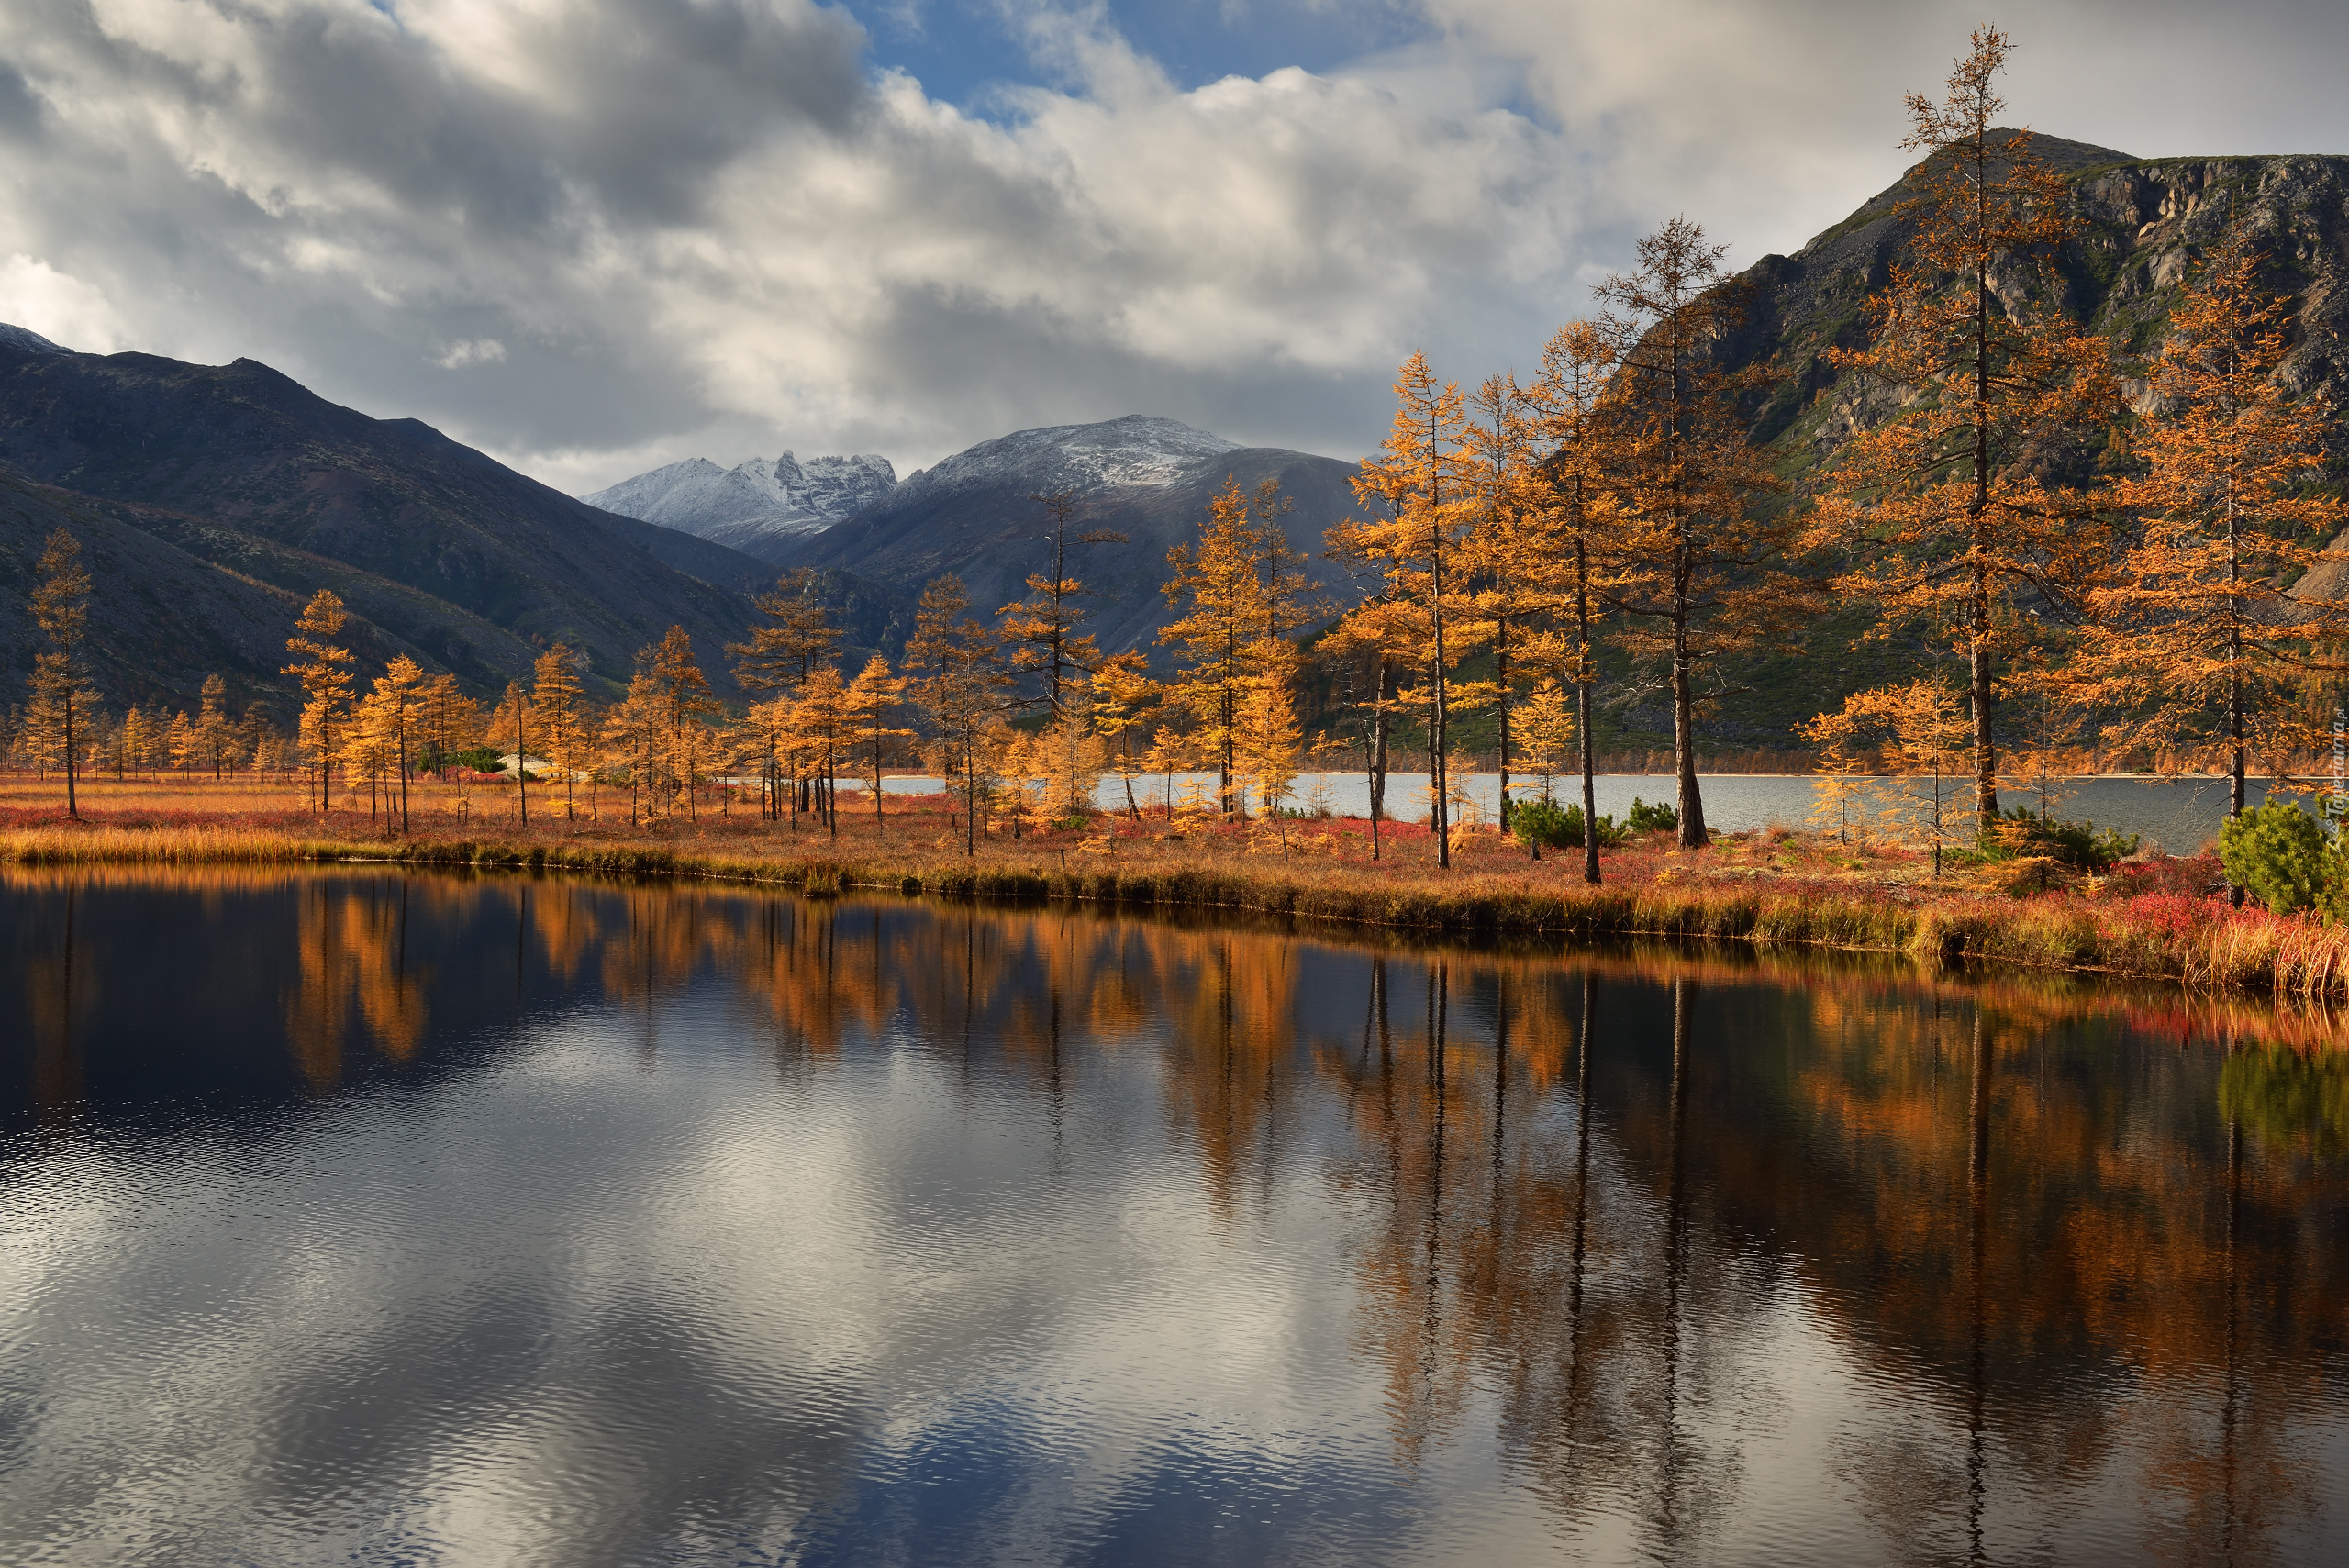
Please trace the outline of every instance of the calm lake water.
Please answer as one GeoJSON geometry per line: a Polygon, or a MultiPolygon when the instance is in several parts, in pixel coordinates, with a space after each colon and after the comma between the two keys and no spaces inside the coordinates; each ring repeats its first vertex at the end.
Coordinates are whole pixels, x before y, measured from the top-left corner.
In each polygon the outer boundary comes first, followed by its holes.
{"type": "Polygon", "coordinates": [[[1108,917],[547,880],[235,873],[0,880],[0,1562],[82,1563],[2310,1562],[2349,1558],[2349,1072],[2274,1042],[2317,1026],[2161,996],[1956,983],[1853,966],[1436,949],[1108,917]]]}
{"type": "MultiPolygon", "coordinates": [[[[2228,788],[2225,779],[2099,776],[2053,781],[2049,808],[2054,815],[2138,836],[2148,848],[2158,846],[2174,854],[2190,855],[2216,836],[2227,812],[2228,788]]],[[[1705,775],[1700,784],[1709,826],[1718,831],[1819,825],[1819,781],[1814,775],[1705,775]]],[[[1311,773],[1299,775],[1295,787],[1299,806],[1317,802],[1340,815],[1364,816],[1368,810],[1368,784],[1362,773],[1311,773]]],[[[1669,804],[1676,798],[1676,780],[1670,774],[1604,774],[1595,779],[1598,811],[1620,817],[1635,800],[1669,804]]],[[[1179,773],[1135,781],[1136,798],[1146,808],[1158,806],[1171,795],[1178,804],[1186,786],[1211,796],[1216,775],[1179,773]]],[[[1396,772],[1389,775],[1388,811],[1406,819],[1423,819],[1429,809],[1428,774],[1396,772]]],[[[1930,798],[1931,780],[1874,780],[1875,806],[1854,806],[1856,817],[1894,801],[1930,798]]],[[[1497,813],[1499,795],[1497,774],[1466,775],[1464,785],[1488,820],[1497,813]]],[[[885,777],[885,795],[933,793],[944,786],[936,777],[885,777]]],[[[1123,808],[1125,785],[1113,776],[1098,785],[1094,800],[1103,809],[1123,808]]],[[[2041,807],[2037,791],[2010,788],[2001,791],[2002,806],[2041,807]]],[[[1553,788],[1561,802],[1579,803],[1579,776],[1558,778],[1553,788]]],[[[2266,782],[2253,779],[2246,785],[2246,805],[2255,806],[2266,798],[2266,782]]],[[[1944,781],[1945,798],[1954,802],[1965,781],[1944,781]]],[[[1512,778],[1513,792],[1520,798],[1538,786],[1512,778]]],[[[862,791],[863,783],[843,779],[843,791],[862,791]]]]}

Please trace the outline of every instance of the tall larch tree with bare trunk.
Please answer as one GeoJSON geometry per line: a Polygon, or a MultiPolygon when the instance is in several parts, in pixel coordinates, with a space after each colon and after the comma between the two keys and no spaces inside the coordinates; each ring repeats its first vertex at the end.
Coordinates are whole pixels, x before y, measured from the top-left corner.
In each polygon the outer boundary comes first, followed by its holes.
{"type": "Polygon", "coordinates": [[[1720,261],[1725,251],[1686,218],[1674,218],[1637,244],[1638,268],[1601,284],[1598,295],[1613,309],[1602,328],[1612,342],[1613,369],[1598,410],[1611,432],[1611,540],[1617,569],[1608,599],[1624,622],[1623,641],[1636,660],[1664,671],[1673,718],[1678,843],[1691,849],[1709,842],[1697,769],[1696,728],[1699,706],[1743,689],[1730,684],[1729,659],[1794,620],[1803,599],[1802,584],[1784,569],[1794,530],[1787,512],[1773,517],[1760,503],[1782,488],[1765,451],[1752,444],[1735,397],[1742,383],[1718,364],[1714,349],[1737,318],[1739,303],[1720,261]]]}
{"type": "Polygon", "coordinates": [[[341,599],[330,590],[320,589],[306,606],[287,645],[295,661],[281,672],[298,678],[306,697],[300,718],[300,737],[312,760],[320,813],[331,811],[331,770],[341,746],[353,681],[352,654],[340,643],[348,617],[341,599]]]}
{"type": "Polygon", "coordinates": [[[1364,640],[1398,656],[1397,662],[1421,670],[1431,770],[1431,819],[1439,867],[1450,866],[1448,750],[1453,670],[1464,651],[1461,622],[1472,618],[1467,538],[1477,517],[1478,464],[1468,436],[1465,400],[1457,384],[1439,382],[1423,354],[1415,352],[1397,372],[1396,417],[1380,453],[1365,460],[1352,484],[1371,518],[1340,525],[1330,532],[1330,553],[1376,565],[1384,588],[1350,617],[1364,640]]]}
{"type": "Polygon", "coordinates": [[[95,706],[94,695],[85,691],[81,649],[86,635],[90,577],[82,563],[80,544],[62,528],[51,532],[37,568],[37,583],[30,600],[33,616],[47,646],[38,652],[29,683],[32,697],[24,719],[33,750],[45,762],[53,759],[65,779],[68,817],[78,818],[78,779],[95,706]]]}
{"type": "Polygon", "coordinates": [[[1998,702],[2011,662],[2032,649],[2045,620],[2075,607],[2111,553],[2110,495],[2084,479],[2120,418],[2106,344],[2063,314],[2055,259],[2073,230],[2063,179],[2033,154],[2029,131],[1993,134],[2004,104],[1993,89],[2010,48],[2007,34],[1985,27],[1953,71],[1942,101],[1909,95],[1911,130],[1902,147],[1923,154],[1900,212],[1918,225],[1909,253],[1868,305],[1868,346],[1829,355],[1840,368],[1857,373],[1864,394],[1899,411],[1848,440],[1820,500],[1820,539],[1852,563],[1833,580],[1835,592],[1876,605],[1881,631],[1921,632],[1963,662],[1974,735],[1974,814],[1985,828],[1998,817],[1998,702]]]}
{"type": "Polygon", "coordinates": [[[2334,411],[2321,396],[2294,397],[2282,378],[2292,300],[2261,285],[2258,245],[2235,220],[2170,309],[2169,332],[2149,382],[2159,406],[2138,434],[2143,470],[2117,490],[2141,530],[2112,577],[2091,591],[2075,679],[2077,698],[2110,715],[2106,740],[2154,754],[2219,751],[2229,778],[2229,815],[2244,810],[2247,757],[2257,748],[2279,759],[2321,741],[2295,690],[2313,673],[2339,674],[2338,645],[2349,635],[2349,608],[2330,573],[2308,577],[2326,540],[2343,528],[2344,507],[2322,486],[2334,411]]]}

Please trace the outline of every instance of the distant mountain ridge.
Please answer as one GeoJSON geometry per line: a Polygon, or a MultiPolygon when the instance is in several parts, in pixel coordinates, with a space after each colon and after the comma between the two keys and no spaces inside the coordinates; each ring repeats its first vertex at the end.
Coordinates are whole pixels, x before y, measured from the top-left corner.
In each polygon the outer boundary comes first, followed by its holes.
{"type": "Polygon", "coordinates": [[[1169,548],[1194,539],[1212,496],[1230,480],[1251,491],[1264,479],[1275,479],[1291,506],[1285,530],[1331,605],[1342,606],[1360,597],[1350,579],[1321,557],[1325,530],[1353,510],[1352,462],[1280,449],[1252,449],[1173,419],[1128,415],[1098,423],[1041,428],[993,438],[908,476],[879,500],[833,528],[796,540],[778,561],[855,573],[910,595],[944,573],[962,576],[974,611],[985,615],[1026,595],[1026,578],[1049,567],[1039,495],[1073,492],[1082,529],[1123,532],[1126,541],[1079,548],[1069,569],[1088,589],[1086,628],[1107,651],[1156,651],[1155,633],[1173,615],[1163,593],[1169,548]]]}
{"type": "Polygon", "coordinates": [[[785,541],[827,528],[882,497],[897,484],[893,465],[879,455],[822,456],[802,461],[787,450],[776,459],[753,459],[729,470],[700,457],[667,465],[581,497],[587,505],[726,545],[763,560],[772,559],[785,541]]]}
{"type": "MultiPolygon", "coordinates": [[[[742,639],[754,615],[746,594],[773,580],[773,568],[721,546],[586,506],[412,419],[378,420],[331,404],[255,361],[202,367],[144,354],[85,355],[26,343],[21,330],[0,337],[0,462],[35,484],[8,512],[0,563],[12,577],[29,571],[39,517],[48,508],[105,518],[173,546],[170,556],[125,547],[117,556],[150,576],[184,557],[208,564],[215,574],[178,573],[174,593],[217,602],[158,605],[157,628],[173,612],[220,624],[251,607],[230,580],[301,596],[333,585],[370,624],[354,636],[412,651],[430,669],[449,668],[479,692],[527,676],[536,651],[560,639],[586,653],[592,686],[607,694],[624,685],[636,651],[683,624],[720,690],[730,690],[723,645],[742,639]]],[[[114,700],[190,696],[207,671],[183,662],[161,629],[148,637],[130,616],[114,624],[129,641],[108,651],[122,677],[114,700]]],[[[239,659],[222,672],[240,689],[285,689],[276,653],[239,659]]]]}

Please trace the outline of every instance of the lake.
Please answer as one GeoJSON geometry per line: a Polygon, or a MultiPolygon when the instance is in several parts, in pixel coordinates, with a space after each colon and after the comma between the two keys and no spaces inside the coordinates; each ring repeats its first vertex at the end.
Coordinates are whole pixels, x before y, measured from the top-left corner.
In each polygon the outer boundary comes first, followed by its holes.
{"type": "MultiPolygon", "coordinates": [[[[2216,836],[2225,817],[2229,792],[2225,778],[2108,775],[2051,781],[2051,814],[2138,836],[2146,847],[2190,856],[2216,836]]],[[[1699,781],[1709,825],[1715,831],[1821,826],[1818,776],[1803,774],[1718,774],[1699,781]]],[[[1307,773],[1295,783],[1297,805],[1320,804],[1338,815],[1364,816],[1368,810],[1368,780],[1360,773],[1307,773]]],[[[1676,780],[1670,774],[1601,774],[1594,780],[1598,811],[1620,818],[1635,800],[1671,805],[1676,798],[1676,780]]],[[[1183,798],[1186,787],[1211,798],[1217,781],[1211,773],[1179,773],[1135,780],[1136,799],[1147,810],[1183,798]]],[[[1416,821],[1429,813],[1429,775],[1398,772],[1389,774],[1388,812],[1416,821]]],[[[1932,780],[1871,779],[1875,806],[1854,806],[1855,824],[1892,799],[1930,798],[1932,780]]],[[[1497,774],[1464,774],[1461,784],[1487,821],[1497,814],[1499,795],[1497,774]]],[[[944,785],[936,776],[885,776],[885,796],[937,793],[944,785]]],[[[1101,809],[1124,809],[1125,785],[1114,776],[1101,781],[1093,799],[1101,809]]],[[[2008,786],[2001,790],[2001,806],[2040,809],[2037,791],[2008,786]]],[[[1553,783],[1555,799],[1579,804],[1580,776],[1561,776],[1553,783]]],[[[2249,780],[2245,803],[2254,807],[2266,798],[2266,780],[2249,780]]],[[[1967,785],[1965,780],[1943,780],[1944,799],[1953,802],[1967,785]]],[[[1522,799],[1539,786],[1514,776],[1511,792],[1522,799]]],[[[843,795],[866,789],[863,781],[842,778],[843,795]]]]}
{"type": "Polygon", "coordinates": [[[2349,1550],[2349,1070],[2289,1047],[2332,1027],[2162,994],[1950,980],[1862,962],[1414,945],[1282,928],[515,876],[219,872],[0,874],[0,1553],[8,1563],[1363,1563],[2344,1561],[2349,1550]]]}

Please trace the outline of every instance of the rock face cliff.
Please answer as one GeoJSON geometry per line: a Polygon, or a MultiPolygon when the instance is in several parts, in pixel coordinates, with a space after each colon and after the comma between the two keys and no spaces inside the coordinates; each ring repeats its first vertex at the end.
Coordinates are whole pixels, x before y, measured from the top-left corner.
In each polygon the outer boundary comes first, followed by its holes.
{"type": "MultiPolygon", "coordinates": [[[[2282,374],[2294,392],[2324,391],[2349,407],[2342,337],[2349,315],[2349,157],[2289,155],[2140,160],[2107,148],[2037,135],[2032,148],[2068,182],[2079,233],[2054,261],[2060,305],[2075,320],[2108,338],[2121,369],[2124,393],[2140,414],[2152,411],[2143,371],[2161,348],[2171,307],[2192,268],[2232,222],[2240,223],[2264,252],[2263,282],[2298,302],[2292,351],[2282,374]]],[[[1914,235],[1915,221],[1896,209],[1914,190],[1915,170],[1790,256],[1767,255],[1741,276],[1750,287],[1743,322],[1726,345],[1731,363],[1766,365],[1776,378],[1760,410],[1755,436],[1813,461],[1826,458],[1853,431],[1887,415],[1826,361],[1827,350],[1865,346],[1866,297],[1883,286],[1914,235]]],[[[2002,297],[2018,303],[2029,284],[2019,272],[1992,282],[2002,297]]]]}

